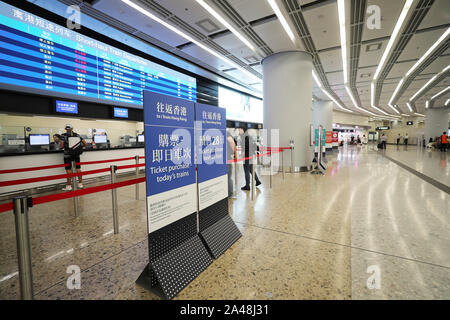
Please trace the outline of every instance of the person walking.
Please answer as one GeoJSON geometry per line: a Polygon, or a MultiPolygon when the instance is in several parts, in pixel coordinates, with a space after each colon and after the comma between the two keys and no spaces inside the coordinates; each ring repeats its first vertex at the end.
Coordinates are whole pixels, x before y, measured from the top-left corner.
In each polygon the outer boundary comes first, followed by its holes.
{"type": "Polygon", "coordinates": [[[385,134],[382,134],[381,141],[381,149],[386,149],[386,146],[387,138],[385,134]]]}
{"type": "Polygon", "coordinates": [[[448,141],[448,137],[446,133],[447,132],[443,132],[442,136],[441,137],[441,152],[445,152],[447,151],[448,141]]]}
{"type": "Polygon", "coordinates": [[[404,143],[407,147],[408,143],[408,139],[409,139],[408,133],[406,133],[404,139],[404,143]]]}
{"type": "MultiPolygon", "coordinates": [[[[246,185],[241,188],[241,190],[246,190],[246,191],[250,190],[250,176],[253,169],[253,159],[247,159],[251,156],[255,156],[256,148],[257,150],[256,144],[253,140],[247,133],[247,128],[243,127],[240,130],[241,139],[241,143],[244,143],[244,149],[245,151],[244,156],[246,159],[243,165],[245,176],[246,185]],[[252,164],[249,162],[252,161],[252,164]]],[[[255,186],[259,186],[261,183],[255,171],[255,186]]]]}
{"type": "Polygon", "coordinates": [[[400,143],[400,141],[401,137],[400,132],[397,137],[397,145],[401,144],[400,143]]]}

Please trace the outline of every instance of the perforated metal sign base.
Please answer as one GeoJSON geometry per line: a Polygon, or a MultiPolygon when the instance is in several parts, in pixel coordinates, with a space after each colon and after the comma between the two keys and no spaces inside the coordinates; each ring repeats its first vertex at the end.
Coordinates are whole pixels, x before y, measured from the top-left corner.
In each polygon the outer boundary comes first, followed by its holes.
{"type": "Polygon", "coordinates": [[[141,275],[137,282],[144,287],[151,290],[167,299],[172,299],[212,263],[212,259],[198,235],[196,235],[174,249],[170,252],[151,262],[141,275]]]}
{"type": "Polygon", "coordinates": [[[157,292],[158,288],[166,299],[171,299],[185,287],[212,263],[212,259],[205,246],[197,233],[197,214],[193,213],[175,222],[149,234],[149,265],[136,282],[145,288],[157,292]]]}
{"type": "Polygon", "coordinates": [[[200,233],[200,235],[205,243],[206,246],[215,260],[218,258],[242,236],[240,231],[230,216],[227,215],[217,222],[205,230],[200,233]]]}
{"type": "Polygon", "coordinates": [[[221,255],[236,241],[242,236],[239,230],[231,218],[228,213],[228,198],[225,198],[220,201],[200,211],[199,216],[200,235],[211,255],[216,259],[221,255]]]}

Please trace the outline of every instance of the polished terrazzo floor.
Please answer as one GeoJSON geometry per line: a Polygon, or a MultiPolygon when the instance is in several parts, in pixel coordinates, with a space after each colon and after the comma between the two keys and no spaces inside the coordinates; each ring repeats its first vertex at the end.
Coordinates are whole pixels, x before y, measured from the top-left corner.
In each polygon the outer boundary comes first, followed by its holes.
{"type": "Polygon", "coordinates": [[[445,153],[438,150],[433,150],[420,147],[399,145],[401,146],[388,145],[386,149],[386,155],[429,177],[440,182],[445,185],[450,186],[450,151],[445,153]]]}
{"type": "MultiPolygon", "coordinates": [[[[269,188],[269,176],[262,176],[263,185],[257,190],[254,202],[250,198],[250,194],[240,190],[230,201],[230,214],[244,236],[238,241],[179,294],[175,299],[450,299],[450,195],[400,167],[369,146],[345,148],[328,157],[328,169],[324,177],[306,173],[273,176],[273,189],[269,188]],[[371,270],[375,270],[377,282],[367,283],[374,275],[371,270]]],[[[120,235],[112,234],[111,191],[85,196],[80,201],[81,215],[75,219],[71,199],[37,206],[30,211],[30,223],[35,299],[160,299],[134,283],[148,262],[147,251],[144,185],[140,187],[141,201],[134,200],[134,187],[119,188],[120,235]],[[77,265],[82,269],[80,290],[67,290],[67,267],[71,265],[77,265]]],[[[0,299],[19,299],[13,214],[9,212],[0,214],[0,299]]],[[[237,178],[242,181],[242,167],[237,178]]]]}

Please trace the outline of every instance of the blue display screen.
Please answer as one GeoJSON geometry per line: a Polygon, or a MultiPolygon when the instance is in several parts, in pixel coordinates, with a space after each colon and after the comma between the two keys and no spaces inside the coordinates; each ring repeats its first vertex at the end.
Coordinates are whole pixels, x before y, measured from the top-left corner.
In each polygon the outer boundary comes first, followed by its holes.
{"type": "Polygon", "coordinates": [[[103,43],[4,3],[0,2],[0,88],[50,95],[67,98],[136,107],[143,106],[143,90],[160,93],[196,102],[196,79],[103,43]]]}
{"type": "Polygon", "coordinates": [[[76,102],[58,101],[57,99],[56,104],[56,112],[61,113],[67,113],[74,114],[78,114],[78,105],[76,102]]]}
{"type": "Polygon", "coordinates": [[[119,108],[115,107],[114,110],[114,117],[124,118],[128,118],[128,109],[124,108],[119,108]]]}

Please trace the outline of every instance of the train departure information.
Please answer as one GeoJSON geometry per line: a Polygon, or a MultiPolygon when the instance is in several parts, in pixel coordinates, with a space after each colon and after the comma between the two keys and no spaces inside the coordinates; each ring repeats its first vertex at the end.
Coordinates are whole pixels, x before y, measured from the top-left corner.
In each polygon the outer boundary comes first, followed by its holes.
{"type": "Polygon", "coordinates": [[[4,3],[0,3],[0,83],[1,88],[67,97],[75,97],[79,99],[113,104],[142,106],[143,100],[142,90],[148,90],[189,100],[196,101],[196,79],[191,77],[144,59],[80,34],[76,32],[4,3]]]}

